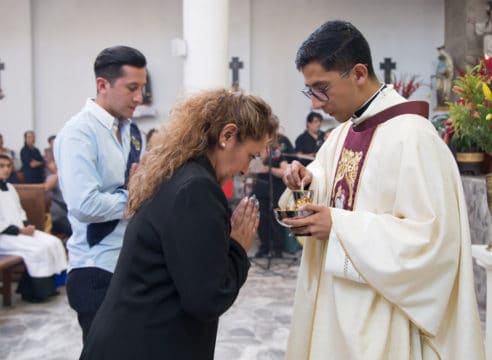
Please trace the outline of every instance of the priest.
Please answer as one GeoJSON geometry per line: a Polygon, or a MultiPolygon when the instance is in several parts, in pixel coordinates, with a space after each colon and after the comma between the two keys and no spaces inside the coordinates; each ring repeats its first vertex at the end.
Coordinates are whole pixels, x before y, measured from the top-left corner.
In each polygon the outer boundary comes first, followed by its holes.
{"type": "MultiPolygon", "coordinates": [[[[374,73],[369,46],[363,35],[350,23],[343,21],[329,21],[316,30],[301,46],[297,53],[296,66],[303,74],[306,86],[303,92],[311,100],[313,109],[321,109],[341,123],[332,133],[308,168],[297,162],[290,164],[283,179],[289,189],[308,187],[315,192],[314,204],[305,206],[313,215],[284,221],[293,227],[295,233],[313,235],[306,239],[298,278],[291,332],[288,345],[287,359],[484,359],[483,341],[474,290],[468,219],[460,177],[453,157],[428,120],[428,105],[423,102],[407,102],[389,85],[380,83],[374,73]]],[[[288,189],[279,201],[285,207],[290,197],[288,189]]]]}

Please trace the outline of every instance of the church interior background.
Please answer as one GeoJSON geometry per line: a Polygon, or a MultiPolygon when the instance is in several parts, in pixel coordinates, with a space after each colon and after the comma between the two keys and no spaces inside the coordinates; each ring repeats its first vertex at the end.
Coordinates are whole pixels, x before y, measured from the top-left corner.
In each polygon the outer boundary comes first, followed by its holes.
{"type": "MultiPolygon", "coordinates": [[[[18,152],[23,144],[23,132],[30,129],[36,132],[40,149],[48,136],[56,133],[87,98],[94,95],[92,61],[103,47],[120,44],[136,47],[146,55],[152,87],[152,101],[139,109],[136,120],[144,132],[165,123],[169,112],[176,100],[187,93],[184,73],[186,65],[186,39],[183,33],[185,14],[182,0],[147,0],[140,2],[128,0],[0,0],[0,94],[0,130],[6,146],[18,152]]],[[[434,77],[438,63],[438,47],[444,45],[459,69],[472,64],[484,53],[483,43],[492,32],[487,26],[490,15],[487,0],[369,0],[365,1],[305,0],[214,0],[222,3],[228,15],[225,34],[227,63],[235,56],[242,63],[236,74],[240,90],[257,94],[269,102],[280,120],[282,132],[292,140],[305,129],[305,119],[311,105],[299,91],[304,86],[302,76],[295,68],[294,59],[298,45],[320,24],[329,19],[345,19],[354,23],[366,36],[371,46],[375,70],[380,79],[392,82],[413,79],[419,84],[409,98],[430,102],[433,115],[438,112],[434,77]]],[[[295,254],[286,261],[278,261],[266,270],[263,263],[254,265],[246,286],[233,308],[222,318],[218,338],[216,359],[283,359],[287,340],[296,279],[297,259],[295,254]]],[[[0,359],[74,359],[81,352],[80,333],[75,314],[69,307],[63,293],[46,304],[26,304],[15,296],[12,307],[0,309],[0,359]]],[[[492,239],[486,189],[474,181],[464,182],[467,200],[474,244],[486,244],[492,239]]],[[[482,321],[485,329],[486,273],[480,266],[475,266],[476,286],[482,321]]],[[[233,73],[227,66],[223,70],[227,76],[223,86],[231,86],[233,73]]],[[[332,128],[336,122],[324,113],[323,129],[332,128]]],[[[199,71],[208,72],[208,64],[203,62],[199,71]]],[[[209,39],[211,47],[215,40],[209,39]]]]}

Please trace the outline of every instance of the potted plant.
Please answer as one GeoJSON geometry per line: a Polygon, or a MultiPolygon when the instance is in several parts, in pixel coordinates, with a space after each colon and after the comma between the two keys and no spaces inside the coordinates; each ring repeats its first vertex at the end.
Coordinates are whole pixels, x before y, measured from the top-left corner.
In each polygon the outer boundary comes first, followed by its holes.
{"type": "Polygon", "coordinates": [[[470,172],[474,174],[481,173],[481,164],[484,158],[484,153],[492,154],[492,93],[491,89],[492,77],[492,59],[483,59],[479,64],[474,67],[470,68],[464,73],[456,78],[452,90],[458,97],[457,101],[453,102],[448,102],[449,108],[449,118],[446,123],[448,127],[445,132],[444,137],[456,154],[459,167],[462,172],[470,172]]]}

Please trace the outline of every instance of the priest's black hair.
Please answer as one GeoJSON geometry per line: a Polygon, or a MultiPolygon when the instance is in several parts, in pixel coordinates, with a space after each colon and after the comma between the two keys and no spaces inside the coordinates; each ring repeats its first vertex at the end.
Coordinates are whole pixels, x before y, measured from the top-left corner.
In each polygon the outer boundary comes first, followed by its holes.
{"type": "Polygon", "coordinates": [[[355,65],[359,63],[366,65],[370,77],[376,77],[374,72],[369,44],[360,31],[352,24],[346,21],[335,20],[326,22],[313,32],[302,44],[299,49],[295,60],[297,69],[301,71],[303,67],[312,62],[319,62],[326,71],[337,71],[344,72],[349,70],[355,65]]]}

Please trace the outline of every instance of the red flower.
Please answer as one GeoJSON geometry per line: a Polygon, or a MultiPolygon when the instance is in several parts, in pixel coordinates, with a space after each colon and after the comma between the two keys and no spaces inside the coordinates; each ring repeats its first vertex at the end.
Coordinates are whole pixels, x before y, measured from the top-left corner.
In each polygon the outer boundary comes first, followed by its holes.
{"type": "Polygon", "coordinates": [[[480,60],[479,64],[480,68],[478,72],[481,76],[483,76],[485,81],[487,82],[491,82],[492,80],[492,58],[484,58],[480,60]]]}
{"type": "Polygon", "coordinates": [[[464,93],[464,89],[461,87],[454,85],[456,86],[453,86],[452,90],[456,93],[464,93]]]}
{"type": "Polygon", "coordinates": [[[484,66],[487,71],[487,73],[492,75],[492,57],[488,57],[490,58],[484,58],[483,61],[484,66]]]}
{"type": "Polygon", "coordinates": [[[405,98],[409,98],[419,87],[421,83],[417,81],[418,76],[416,75],[409,76],[404,75],[399,79],[397,79],[396,76],[393,76],[393,81],[392,81],[394,89],[401,95],[405,98]]]}

